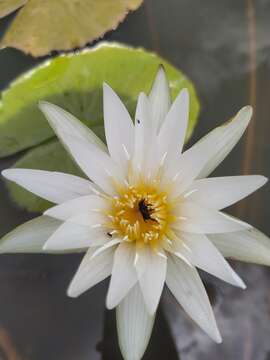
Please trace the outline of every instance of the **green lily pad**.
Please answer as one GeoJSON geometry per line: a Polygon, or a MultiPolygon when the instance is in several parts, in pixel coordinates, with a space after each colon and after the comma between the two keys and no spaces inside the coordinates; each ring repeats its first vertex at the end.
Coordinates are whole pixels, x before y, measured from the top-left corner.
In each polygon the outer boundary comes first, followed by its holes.
{"type": "Polygon", "coordinates": [[[1,18],[7,15],[21,7],[21,6],[25,5],[28,0],[0,0],[0,18],[1,18]]]}
{"type": "MultiPolygon", "coordinates": [[[[85,176],[76,165],[58,140],[52,140],[47,143],[39,146],[31,150],[18,161],[16,162],[15,167],[22,168],[37,169],[55,171],[55,170],[85,177],[85,176]]],[[[37,196],[9,181],[6,181],[11,197],[19,206],[33,212],[42,212],[52,206],[52,203],[37,196]]]]}
{"type": "Polygon", "coordinates": [[[83,46],[87,43],[103,36],[105,32],[116,28],[119,23],[123,20],[129,11],[137,9],[141,4],[143,0],[40,0],[0,0],[0,14],[6,14],[25,4],[25,6],[19,11],[4,37],[1,45],[14,47],[34,56],[41,56],[49,53],[53,50],[67,50],[83,46]]]}
{"type": "MultiPolygon", "coordinates": [[[[182,73],[167,62],[153,53],[116,44],[104,43],[96,47],[79,53],[59,56],[49,61],[20,77],[3,94],[0,106],[0,155],[3,157],[31,147],[38,146],[28,151],[14,166],[77,173],[77,169],[56,140],[52,131],[44,117],[37,107],[38,100],[46,100],[56,104],[69,111],[86,124],[100,137],[104,140],[102,105],[102,84],[104,80],[120,95],[133,117],[138,94],[141,91],[149,92],[158,67],[162,62],[168,76],[173,100],[181,89],[188,87],[191,99],[191,105],[190,118],[187,139],[191,135],[197,120],[199,109],[199,102],[193,85],[182,73]],[[41,144],[45,141],[51,140],[48,144],[41,144]]],[[[17,204],[31,211],[41,211],[50,205],[10,183],[9,187],[12,197],[17,204]]]]}

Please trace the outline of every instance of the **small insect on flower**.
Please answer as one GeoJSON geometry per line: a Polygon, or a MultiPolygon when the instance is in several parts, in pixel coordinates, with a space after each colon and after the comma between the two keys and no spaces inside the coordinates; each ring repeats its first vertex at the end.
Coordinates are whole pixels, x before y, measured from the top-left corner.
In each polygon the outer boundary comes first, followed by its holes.
{"type": "Polygon", "coordinates": [[[160,67],[149,95],[139,94],[134,123],[119,98],[108,85],[104,83],[104,122],[107,146],[89,129],[70,114],[55,105],[45,102],[40,102],[40,108],[58,137],[85,174],[89,180],[67,174],[37,170],[11,169],[2,172],[5,177],[39,196],[56,204],[39,217],[19,227],[5,236],[0,244],[0,252],[61,252],[81,249],[86,253],[68,289],[68,296],[76,297],[111,275],[106,304],[109,309],[116,307],[118,336],[121,350],[125,360],[138,360],[142,358],[150,337],[158,304],[165,284],[192,319],[216,342],[221,342],[221,337],[205,290],[196,268],[201,269],[235,286],[245,289],[245,284],[234,271],[224,257],[231,257],[262,264],[270,265],[270,243],[266,236],[248,224],[226,214],[222,210],[247,196],[265,184],[266,180],[262,175],[206,178],[229,153],[245,131],[252,115],[252,109],[248,106],[241,109],[231,121],[211,132],[188,150],[183,150],[189,115],[189,93],[184,88],[171,105],[170,92],[164,69],[160,67]]]}
{"type": "Polygon", "coordinates": [[[143,199],[139,201],[138,206],[140,212],[145,222],[148,220],[154,221],[157,222],[157,220],[152,218],[151,215],[151,214],[154,210],[152,209],[151,205],[147,204],[145,201],[145,199],[143,199]]]}

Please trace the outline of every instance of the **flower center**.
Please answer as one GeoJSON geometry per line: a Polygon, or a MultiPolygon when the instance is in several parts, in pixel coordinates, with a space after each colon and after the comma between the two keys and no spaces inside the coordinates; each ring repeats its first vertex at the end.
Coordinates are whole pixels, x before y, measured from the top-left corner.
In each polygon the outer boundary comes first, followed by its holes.
{"type": "Polygon", "coordinates": [[[168,231],[170,223],[175,219],[171,212],[171,206],[168,201],[168,196],[165,192],[159,191],[153,186],[144,184],[137,186],[130,186],[120,191],[119,196],[113,199],[111,209],[108,215],[110,219],[109,227],[113,233],[119,234],[124,237],[125,240],[139,244],[148,244],[154,247],[160,244],[168,231]]]}

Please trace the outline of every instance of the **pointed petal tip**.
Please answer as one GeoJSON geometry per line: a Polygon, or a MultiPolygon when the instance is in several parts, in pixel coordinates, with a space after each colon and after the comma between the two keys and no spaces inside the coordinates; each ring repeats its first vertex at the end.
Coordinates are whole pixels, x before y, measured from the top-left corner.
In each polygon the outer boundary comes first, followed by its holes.
{"type": "Polygon", "coordinates": [[[62,111],[60,112],[64,112],[66,111],[59,106],[55,104],[42,100],[41,99],[38,103],[38,107],[40,110],[44,115],[49,122],[50,122],[50,119],[52,112],[57,112],[62,111]]]}
{"type": "Polygon", "coordinates": [[[268,178],[262,175],[259,175],[259,178],[260,176],[262,186],[266,184],[268,182],[268,178]]]}
{"type": "Polygon", "coordinates": [[[185,88],[181,89],[180,93],[184,96],[188,98],[189,100],[189,92],[188,88],[185,88]]]}
{"type": "Polygon", "coordinates": [[[165,67],[163,64],[160,64],[157,71],[153,84],[158,84],[162,83],[169,87],[168,79],[165,67]]]}
{"type": "Polygon", "coordinates": [[[219,331],[218,331],[215,336],[214,338],[213,336],[213,340],[218,344],[220,344],[224,341],[223,340],[221,336],[219,331]]]}
{"type": "Polygon", "coordinates": [[[243,280],[236,274],[234,275],[236,275],[235,278],[235,286],[236,286],[242,289],[243,290],[245,290],[247,287],[243,280]]]}
{"type": "MultiPolygon", "coordinates": [[[[151,303],[144,298],[144,296],[142,297],[145,299],[143,299],[146,311],[147,311],[148,315],[152,317],[153,315],[154,317],[157,311],[157,309],[161,300],[159,299],[158,303],[151,303]]],[[[143,290],[141,288],[141,290],[143,294],[143,290]]]]}
{"type": "Polygon", "coordinates": [[[253,114],[253,110],[252,106],[248,105],[246,106],[241,109],[240,110],[238,114],[239,115],[243,115],[243,118],[248,122],[249,122],[253,114]]]}
{"type": "Polygon", "coordinates": [[[48,102],[43,100],[39,100],[38,102],[38,106],[46,105],[48,102]]]}
{"type": "Polygon", "coordinates": [[[107,292],[105,303],[106,309],[111,310],[115,308],[118,304],[117,303],[116,305],[114,300],[115,300],[112,295],[112,292],[110,290],[110,286],[107,292]]]}
{"type": "Polygon", "coordinates": [[[103,92],[105,93],[105,91],[109,91],[112,90],[112,89],[108,83],[107,82],[103,82],[103,86],[102,84],[103,88],[103,92]]]}
{"type": "Polygon", "coordinates": [[[9,177],[9,170],[11,169],[4,169],[6,170],[2,170],[1,173],[2,176],[8,179],[9,177]]]}
{"type": "Polygon", "coordinates": [[[1,175],[7,179],[13,181],[16,179],[16,173],[20,171],[22,169],[13,168],[9,168],[11,169],[6,169],[1,172],[1,175]]]}
{"type": "Polygon", "coordinates": [[[109,294],[108,292],[106,299],[106,308],[109,310],[111,310],[115,308],[118,304],[114,304],[112,300],[108,295],[109,294]]]}
{"type": "Polygon", "coordinates": [[[243,107],[242,110],[248,112],[248,113],[252,113],[253,111],[253,107],[251,105],[247,105],[243,107]]]}
{"type": "Polygon", "coordinates": [[[164,71],[165,73],[165,67],[163,63],[160,63],[158,67],[158,69],[164,71]]]}
{"type": "Polygon", "coordinates": [[[39,100],[38,102],[38,106],[41,111],[43,112],[47,110],[47,108],[54,106],[55,106],[55,105],[51,103],[44,100],[39,100]]]}
{"type": "Polygon", "coordinates": [[[78,296],[78,295],[74,290],[72,284],[73,283],[71,283],[66,292],[67,296],[71,298],[77,298],[78,296]]]}
{"type": "Polygon", "coordinates": [[[240,276],[233,270],[231,271],[233,271],[232,275],[232,279],[234,279],[230,282],[229,282],[230,284],[239,288],[243,290],[247,288],[246,284],[244,282],[240,276]]]}
{"type": "Polygon", "coordinates": [[[256,178],[257,181],[256,182],[257,186],[256,189],[253,190],[252,193],[254,192],[265,185],[268,181],[268,178],[262,175],[253,175],[255,179],[256,178]]]}
{"type": "Polygon", "coordinates": [[[140,92],[138,96],[138,102],[140,100],[144,100],[144,101],[148,100],[148,99],[145,93],[144,92],[140,92]]]}
{"type": "Polygon", "coordinates": [[[168,84],[168,80],[166,71],[165,66],[161,63],[160,65],[159,63],[158,69],[156,73],[155,80],[154,78],[153,86],[156,82],[156,84],[161,83],[168,84]]]}
{"type": "Polygon", "coordinates": [[[215,343],[220,344],[221,344],[223,340],[220,333],[219,329],[215,321],[213,325],[209,330],[209,331],[206,332],[208,335],[215,343]]]}
{"type": "Polygon", "coordinates": [[[207,329],[203,329],[205,332],[215,343],[220,344],[221,344],[223,340],[220,333],[219,329],[215,320],[214,318],[214,322],[211,322],[211,327],[210,327],[207,329]]]}
{"type": "Polygon", "coordinates": [[[156,306],[151,306],[147,304],[146,303],[146,308],[148,313],[150,316],[154,316],[156,313],[158,305],[156,306]]]}
{"type": "Polygon", "coordinates": [[[165,67],[161,62],[158,66],[157,75],[155,76],[164,76],[166,79],[166,72],[165,67]]]}

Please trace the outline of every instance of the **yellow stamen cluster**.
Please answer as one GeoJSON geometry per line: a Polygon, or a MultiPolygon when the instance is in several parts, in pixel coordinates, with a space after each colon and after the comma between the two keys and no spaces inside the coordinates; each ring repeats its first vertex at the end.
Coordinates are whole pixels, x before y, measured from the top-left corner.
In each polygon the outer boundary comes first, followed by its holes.
{"type": "Polygon", "coordinates": [[[140,185],[134,186],[129,186],[125,189],[121,189],[118,197],[113,198],[111,208],[108,214],[110,221],[108,225],[112,232],[120,235],[126,240],[132,242],[136,242],[137,245],[142,244],[148,244],[155,247],[161,243],[166,234],[169,230],[169,226],[174,219],[168,199],[168,194],[159,190],[156,187],[142,183],[140,185]]]}

